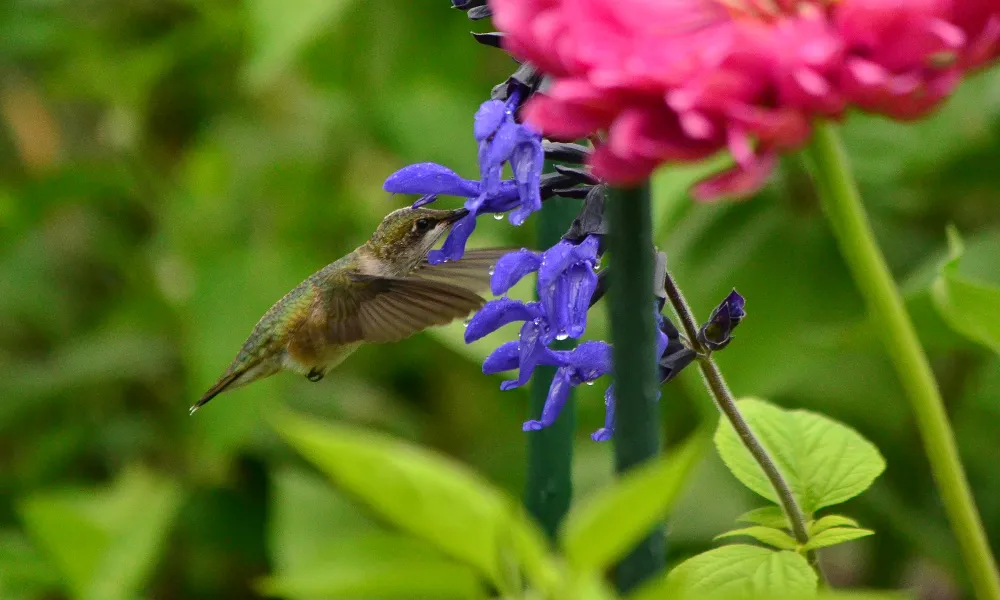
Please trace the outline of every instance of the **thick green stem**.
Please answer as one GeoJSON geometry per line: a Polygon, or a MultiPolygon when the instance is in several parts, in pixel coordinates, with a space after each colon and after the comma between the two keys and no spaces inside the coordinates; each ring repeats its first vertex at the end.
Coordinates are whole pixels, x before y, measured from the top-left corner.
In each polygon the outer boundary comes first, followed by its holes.
{"type": "Polygon", "coordinates": [[[939,492],[959,544],[970,579],[979,600],[1000,600],[1000,576],[961,464],[954,437],[930,364],[921,346],[914,327],[873,234],[845,153],[833,126],[819,122],[807,152],[814,181],[827,217],[849,268],[867,304],[871,322],[878,329],[910,402],[939,492]]]}
{"type": "MultiPolygon", "coordinates": [[[[607,208],[610,224],[610,267],[615,275],[611,278],[609,293],[616,404],[614,440],[616,471],[621,474],[636,466],[657,456],[660,451],[660,416],[657,395],[658,390],[653,286],[654,258],[650,204],[648,185],[640,188],[615,190],[607,208]]],[[[660,524],[616,566],[616,585],[624,593],[664,568],[666,539],[664,525],[660,524]]]]}
{"type": "MultiPolygon", "coordinates": [[[[575,405],[572,392],[555,423],[544,429],[527,434],[527,467],[524,503],[527,510],[534,518],[553,542],[560,525],[570,506],[572,493],[571,469],[574,431],[575,427],[575,405]]],[[[580,201],[555,197],[546,201],[538,216],[537,247],[543,249],[550,247],[559,241],[570,225],[580,208],[580,201]]],[[[537,367],[533,373],[530,395],[530,419],[537,419],[542,412],[549,388],[555,372],[555,367],[537,367]]],[[[568,340],[557,344],[564,349],[573,347],[568,340]]]]}
{"type": "MultiPolygon", "coordinates": [[[[679,320],[691,346],[698,354],[698,362],[704,381],[717,407],[734,429],[744,446],[758,464],[774,489],[797,542],[804,545],[809,541],[806,517],[773,459],[756,437],[739,410],[722,374],[707,348],[703,347],[698,340],[698,327],[696,318],[669,272],[665,276],[664,287],[667,297],[679,320]]],[[[809,558],[822,582],[826,585],[826,578],[815,552],[809,552],[809,558]]]]}

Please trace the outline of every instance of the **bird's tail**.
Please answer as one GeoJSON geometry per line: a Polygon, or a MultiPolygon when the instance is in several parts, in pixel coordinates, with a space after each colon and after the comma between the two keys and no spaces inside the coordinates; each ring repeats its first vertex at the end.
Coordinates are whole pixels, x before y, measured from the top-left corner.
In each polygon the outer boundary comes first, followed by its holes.
{"type": "Polygon", "coordinates": [[[277,372],[278,368],[268,368],[267,361],[256,360],[245,364],[233,364],[189,410],[189,414],[193,414],[201,407],[222,392],[237,388],[277,372]]]}
{"type": "Polygon", "coordinates": [[[238,358],[215,383],[191,408],[188,412],[192,414],[211,400],[223,392],[234,389],[275,374],[281,370],[281,363],[275,360],[256,358],[250,359],[243,362],[238,358]]]}
{"type": "Polygon", "coordinates": [[[231,386],[243,373],[243,371],[232,371],[225,374],[189,409],[189,414],[194,414],[198,409],[231,386]]]}

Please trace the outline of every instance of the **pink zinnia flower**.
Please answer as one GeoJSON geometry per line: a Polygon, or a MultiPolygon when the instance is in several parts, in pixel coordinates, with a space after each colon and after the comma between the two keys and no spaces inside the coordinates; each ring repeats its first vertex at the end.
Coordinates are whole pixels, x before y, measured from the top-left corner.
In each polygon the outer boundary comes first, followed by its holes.
{"type": "Polygon", "coordinates": [[[991,63],[1000,53],[1000,0],[490,0],[496,26],[505,33],[505,48],[518,57],[532,62],[553,79],[547,93],[534,95],[525,108],[524,118],[553,139],[573,139],[606,130],[606,140],[598,144],[591,162],[595,174],[611,183],[639,182],[662,162],[699,160],[727,148],[735,159],[736,167],[694,187],[697,198],[751,194],[764,184],[779,152],[800,147],[807,141],[813,117],[838,118],[847,107],[854,106],[898,119],[920,118],[936,107],[954,89],[964,72],[991,63]]]}

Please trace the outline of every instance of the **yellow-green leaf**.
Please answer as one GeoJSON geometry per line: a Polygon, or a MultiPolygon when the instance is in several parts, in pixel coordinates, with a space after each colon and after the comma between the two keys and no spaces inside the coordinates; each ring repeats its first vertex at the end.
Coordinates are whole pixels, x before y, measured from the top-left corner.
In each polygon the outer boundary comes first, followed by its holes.
{"type": "Polygon", "coordinates": [[[487,597],[478,577],[470,567],[449,561],[433,558],[422,560],[412,558],[406,559],[374,560],[368,559],[351,563],[341,561],[321,569],[314,569],[301,573],[289,573],[264,579],[257,586],[262,594],[271,597],[294,598],[356,598],[360,597],[401,598],[425,597],[447,599],[478,599],[487,597]]]}
{"type": "Polygon", "coordinates": [[[849,527],[837,527],[825,530],[810,538],[809,542],[803,546],[804,549],[809,550],[835,545],[874,534],[873,530],[849,527]]]}
{"type": "Polygon", "coordinates": [[[706,435],[694,434],[679,450],[632,471],[620,480],[601,489],[571,510],[565,521],[562,538],[566,556],[571,565],[582,571],[602,570],[626,553],[632,545],[648,532],[649,527],[669,511],[693,468],[704,455],[707,445],[706,435]]]}
{"type": "Polygon", "coordinates": [[[723,538],[738,536],[748,536],[768,545],[784,550],[796,550],[798,545],[795,539],[790,535],[784,531],[770,527],[762,526],[753,526],[729,531],[715,537],[716,540],[723,538]]]}
{"type": "Polygon", "coordinates": [[[726,595],[732,597],[758,596],[764,599],[789,595],[814,593],[817,587],[817,576],[803,556],[792,551],[777,551],[752,545],[727,545],[695,556],[681,563],[668,574],[667,581],[684,591],[684,595],[726,595]]]}
{"type": "Polygon", "coordinates": [[[342,425],[324,424],[295,416],[287,415],[276,419],[276,429],[287,441],[331,478],[336,484],[364,501],[379,514],[398,527],[433,544],[446,553],[477,568],[496,583],[502,583],[498,557],[501,541],[518,522],[512,518],[512,504],[502,493],[461,465],[422,448],[378,434],[342,425]]]}
{"type": "Polygon", "coordinates": [[[78,600],[128,600],[138,596],[157,563],[164,541],[180,505],[181,491],[175,482],[144,470],[127,470],[110,488],[86,493],[66,492],[47,493],[29,497],[18,507],[28,532],[48,553],[68,584],[72,597],[78,600]]]}
{"type": "Polygon", "coordinates": [[[788,522],[782,510],[776,506],[769,506],[752,510],[745,513],[736,518],[736,521],[761,525],[768,527],[781,528],[788,529],[788,522]]]}
{"type": "Polygon", "coordinates": [[[957,231],[953,226],[947,229],[949,248],[949,259],[943,263],[939,269],[938,276],[931,286],[932,297],[938,311],[946,322],[957,332],[971,340],[988,347],[1000,354],[1000,319],[996,319],[996,311],[1000,303],[1000,287],[969,279],[959,272],[959,264],[965,248],[957,231]]]}
{"type": "MultiPolygon", "coordinates": [[[[762,444],[768,451],[807,515],[820,508],[845,501],[863,492],[885,468],[885,462],[877,448],[853,429],[822,415],[804,410],[786,410],[757,399],[746,399],[738,402],[739,409],[762,444]]],[[[761,468],[744,446],[728,421],[722,419],[715,434],[715,442],[721,457],[731,472],[747,487],[773,502],[778,502],[774,490],[761,468]]]]}
{"type": "Polygon", "coordinates": [[[841,515],[827,515],[809,524],[809,532],[810,536],[814,536],[828,529],[835,527],[859,527],[859,523],[854,519],[841,515]]]}

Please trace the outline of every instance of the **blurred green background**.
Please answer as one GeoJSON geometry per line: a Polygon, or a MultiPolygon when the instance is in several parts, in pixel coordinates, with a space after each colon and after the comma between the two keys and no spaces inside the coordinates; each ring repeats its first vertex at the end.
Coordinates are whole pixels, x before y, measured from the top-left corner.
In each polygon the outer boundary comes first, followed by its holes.
{"type": "MultiPolygon", "coordinates": [[[[186,409],[221,373],[261,313],[307,275],[362,243],[386,212],[407,203],[380,190],[385,176],[411,161],[438,161],[470,176],[476,174],[472,114],[514,63],[469,39],[470,22],[443,2],[319,0],[7,0],[0,4],[0,599],[257,598],[259,577],[373,563],[398,542],[361,508],[340,497],[270,431],[266,416],[281,407],[383,430],[453,455],[518,497],[523,482],[527,392],[499,393],[500,378],[480,375],[480,359],[515,330],[465,347],[460,323],[394,345],[364,348],[320,384],[285,374],[220,397],[191,419],[186,409]]],[[[793,156],[759,197],[744,203],[694,205],[684,193],[698,169],[665,170],[655,179],[657,236],[684,291],[703,317],[734,286],[748,298],[748,318],[719,360],[735,392],[823,412],[854,426],[881,448],[890,466],[872,490],[844,508],[878,535],[825,552],[831,575],[841,585],[917,588],[922,598],[968,598],[967,586],[903,396],[833,243],[800,163],[793,156]]],[[[955,223],[970,246],[962,265],[971,277],[1000,283],[1000,76],[989,72],[975,77],[932,119],[910,126],[854,115],[844,131],[879,237],[907,296],[939,378],[993,548],[1000,549],[1000,359],[952,333],[934,311],[926,290],[945,249],[944,225],[955,223]]],[[[740,512],[761,504],[710,455],[701,464],[669,528],[671,561],[706,549],[740,512]]],[[[602,385],[580,388],[575,482],[579,496],[610,480],[612,447],[588,440],[603,418],[602,385]]],[[[691,370],[663,394],[665,438],[673,444],[715,413],[691,370]]],[[[486,218],[473,245],[532,245],[534,221],[519,230],[486,218]]],[[[595,311],[587,337],[606,337],[604,308],[595,311]]]]}

